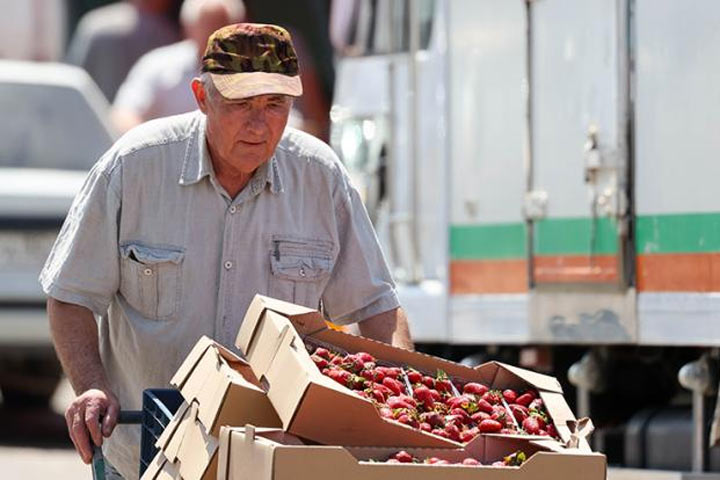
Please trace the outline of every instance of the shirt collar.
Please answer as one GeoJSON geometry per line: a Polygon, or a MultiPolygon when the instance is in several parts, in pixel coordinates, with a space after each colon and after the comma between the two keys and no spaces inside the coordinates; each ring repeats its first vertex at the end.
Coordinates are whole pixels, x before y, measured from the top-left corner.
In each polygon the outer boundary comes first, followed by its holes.
{"type": "MultiPolygon", "coordinates": [[[[200,114],[195,128],[195,132],[191,137],[186,149],[179,181],[179,185],[191,185],[199,182],[206,176],[214,180],[214,173],[208,148],[206,143],[205,128],[205,116],[200,114]]],[[[283,192],[282,182],[276,153],[271,158],[260,166],[254,174],[248,185],[252,191],[256,193],[266,185],[270,185],[271,192],[275,194],[283,192]]]]}

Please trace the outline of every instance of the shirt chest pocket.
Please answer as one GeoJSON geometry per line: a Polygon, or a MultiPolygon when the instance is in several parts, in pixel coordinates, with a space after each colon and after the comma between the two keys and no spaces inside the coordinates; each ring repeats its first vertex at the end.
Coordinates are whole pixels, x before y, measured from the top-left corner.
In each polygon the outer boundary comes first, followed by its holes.
{"type": "Polygon", "coordinates": [[[121,246],[121,280],[120,291],[129,305],[139,312],[144,317],[157,320],[168,319],[176,314],[181,297],[181,280],[182,262],[184,254],[181,248],[153,247],[134,243],[121,246]]]}
{"type": "Polygon", "coordinates": [[[277,298],[313,308],[317,308],[323,291],[331,273],[333,264],[332,251],[332,244],[326,241],[296,237],[276,235],[272,237],[272,246],[270,254],[270,265],[271,269],[270,282],[268,290],[271,297],[277,298]]]}

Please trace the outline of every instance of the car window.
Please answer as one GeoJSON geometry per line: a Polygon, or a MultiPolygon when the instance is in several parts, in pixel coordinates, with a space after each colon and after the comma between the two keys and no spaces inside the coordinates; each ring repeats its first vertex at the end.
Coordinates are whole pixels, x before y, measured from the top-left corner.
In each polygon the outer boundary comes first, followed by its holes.
{"type": "Polygon", "coordinates": [[[88,170],[112,143],[112,139],[97,110],[92,108],[82,90],[65,85],[51,85],[39,83],[22,83],[0,79],[0,167],[88,170]]]}

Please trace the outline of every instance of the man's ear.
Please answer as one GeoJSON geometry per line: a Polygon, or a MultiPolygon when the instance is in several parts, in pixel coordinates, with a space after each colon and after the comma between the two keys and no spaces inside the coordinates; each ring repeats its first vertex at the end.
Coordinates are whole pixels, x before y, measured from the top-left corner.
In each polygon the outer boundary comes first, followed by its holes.
{"type": "Polygon", "coordinates": [[[199,109],[204,113],[207,113],[207,109],[208,97],[206,89],[204,87],[202,80],[199,78],[193,78],[191,85],[192,91],[199,109]]]}

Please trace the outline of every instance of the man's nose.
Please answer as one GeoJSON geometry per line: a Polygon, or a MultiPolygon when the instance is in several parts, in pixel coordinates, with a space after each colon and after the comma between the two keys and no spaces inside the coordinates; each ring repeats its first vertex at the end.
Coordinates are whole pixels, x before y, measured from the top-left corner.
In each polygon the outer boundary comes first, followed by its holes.
{"type": "Polygon", "coordinates": [[[250,112],[246,124],[246,128],[249,132],[254,134],[261,135],[265,133],[267,129],[267,125],[265,113],[264,109],[260,108],[253,108],[250,112]]]}

